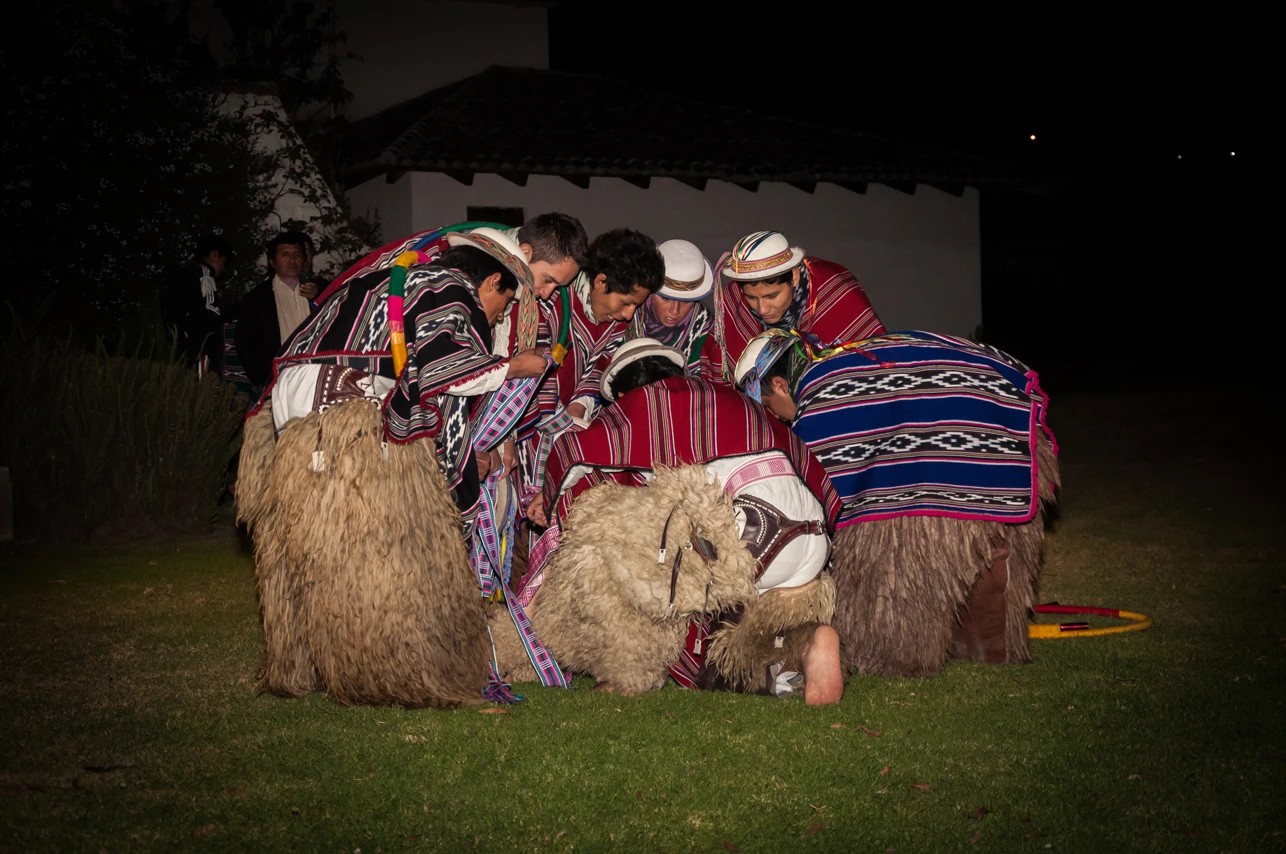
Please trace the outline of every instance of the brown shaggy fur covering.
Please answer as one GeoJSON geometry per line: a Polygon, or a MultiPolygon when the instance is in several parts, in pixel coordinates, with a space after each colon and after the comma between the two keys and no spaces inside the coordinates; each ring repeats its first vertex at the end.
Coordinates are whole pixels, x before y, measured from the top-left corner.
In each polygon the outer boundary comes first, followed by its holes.
{"type": "Polygon", "coordinates": [[[795,666],[786,669],[802,670],[802,654],[818,624],[832,623],[835,609],[835,585],[828,573],[822,573],[816,580],[798,587],[768,590],[748,606],[737,624],[715,631],[711,636],[707,662],[737,690],[757,692],[765,687],[767,669],[773,664],[784,661],[795,666]],[[775,642],[779,634],[784,636],[782,648],[778,648],[775,642]]]}
{"type": "Polygon", "coordinates": [[[1027,633],[1028,612],[1035,600],[1044,537],[1045,506],[1054,502],[1059,479],[1057,459],[1042,433],[1037,446],[1040,505],[1036,518],[1022,526],[921,516],[866,522],[842,528],[836,535],[832,570],[837,589],[834,625],[845,648],[845,661],[863,675],[926,676],[937,672],[948,658],[957,616],[982,572],[991,566],[993,542],[1004,537],[1009,545],[1008,582],[1005,591],[1005,642],[1007,663],[1030,662],[1027,633]]]}
{"type": "MultiPolygon", "coordinates": [[[[536,632],[561,666],[589,674],[628,695],[659,689],[666,681],[668,665],[679,658],[691,614],[702,611],[712,613],[754,601],[758,596],[753,581],[756,563],[739,539],[732,504],[718,484],[708,484],[704,465],[659,470],[646,488],[601,484],[579,497],[563,524],[560,548],[551,556],[543,586],[527,612],[536,632]],[[718,560],[710,567],[692,550],[684,550],[673,610],[668,609],[673,550],[687,543],[693,526],[717,548],[718,560]],[[677,507],[669,526],[667,561],[659,565],[657,555],[668,514],[677,507]]],[[[502,605],[491,611],[491,624],[501,673],[512,682],[529,681],[536,678],[502,605]]]]}
{"type": "Polygon", "coordinates": [[[432,441],[421,440],[402,446],[389,443],[387,461],[381,455],[382,428],[379,408],[364,401],[349,401],[289,423],[274,444],[271,414],[267,406],[247,422],[237,489],[239,518],[247,522],[253,534],[266,648],[258,674],[260,691],[293,697],[321,688],[343,703],[447,708],[481,700],[489,660],[484,610],[459,530],[459,516],[437,463],[432,441]],[[312,453],[320,447],[326,458],[323,472],[312,471],[312,453]]]}

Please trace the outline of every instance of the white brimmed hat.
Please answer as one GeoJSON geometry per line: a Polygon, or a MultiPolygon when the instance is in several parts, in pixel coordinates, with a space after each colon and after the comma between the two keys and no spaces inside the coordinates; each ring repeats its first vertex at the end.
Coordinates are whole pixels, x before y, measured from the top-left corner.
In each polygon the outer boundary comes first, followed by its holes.
{"type": "Polygon", "coordinates": [[[516,240],[503,232],[489,227],[480,227],[467,232],[448,233],[447,240],[449,246],[471,246],[487,253],[503,264],[518,279],[519,289],[533,287],[534,277],[516,240]]]}
{"type": "Polygon", "coordinates": [[[723,274],[730,279],[741,281],[753,281],[769,278],[791,270],[802,262],[805,254],[803,248],[790,246],[785,236],[778,232],[762,231],[747,235],[737,242],[729,254],[722,269],[723,274]]]}
{"type": "Polygon", "coordinates": [[[624,367],[645,358],[652,357],[662,357],[672,362],[682,369],[686,368],[686,361],[683,353],[654,339],[648,338],[636,338],[626,342],[617,349],[608,367],[604,372],[600,384],[600,393],[605,400],[612,401],[616,399],[610,388],[615,378],[624,367]]]}
{"type": "Polygon", "coordinates": [[[760,383],[762,378],[790,346],[800,342],[800,337],[792,332],[776,329],[769,329],[752,338],[739,358],[734,368],[734,382],[735,386],[756,401],[761,401],[760,383]]]}
{"type": "Polygon", "coordinates": [[[665,269],[663,284],[658,293],[665,299],[684,302],[696,302],[707,296],[713,288],[714,278],[712,267],[696,245],[686,240],[672,239],[658,245],[658,249],[664,260],[665,269]]]}

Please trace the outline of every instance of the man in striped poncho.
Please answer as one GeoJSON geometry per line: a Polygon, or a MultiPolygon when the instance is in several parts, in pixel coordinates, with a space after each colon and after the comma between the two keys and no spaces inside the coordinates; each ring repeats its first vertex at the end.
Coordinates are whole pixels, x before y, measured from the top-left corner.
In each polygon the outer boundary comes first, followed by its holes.
{"type": "Polygon", "coordinates": [[[492,353],[491,329],[512,302],[519,281],[530,288],[532,275],[515,243],[498,232],[481,229],[451,236],[451,248],[434,264],[378,271],[348,281],[287,341],[262,404],[248,418],[239,478],[238,513],[253,532],[266,646],[259,674],[260,690],[291,697],[322,688],[344,703],[448,707],[481,700],[488,681],[489,650],[483,608],[466,546],[480,499],[480,478],[471,434],[470,399],[506,379],[539,377],[548,367],[543,354],[529,349],[506,359],[492,353]],[[392,333],[397,326],[405,327],[405,351],[392,333]]]}
{"type": "Polygon", "coordinates": [[[836,531],[833,565],[837,591],[835,624],[859,673],[901,676],[931,675],[950,655],[993,663],[1028,661],[1027,614],[1034,600],[1044,533],[1044,513],[1058,483],[1057,446],[1045,422],[1046,400],[1035,373],[999,350],[958,338],[921,332],[894,333],[819,351],[798,334],[773,330],[753,338],[736,365],[735,380],[742,390],[788,424],[821,462],[842,503],[836,531]]]}
{"type": "Polygon", "coordinates": [[[686,354],[645,337],[623,344],[601,381],[601,394],[609,404],[587,430],[565,433],[553,447],[541,501],[533,503],[534,515],[543,518],[545,506],[561,543],[545,567],[534,566],[516,594],[530,604],[531,622],[560,663],[594,675],[605,688],[629,694],[659,688],[669,674],[685,687],[723,687],[783,696],[801,690],[809,705],[837,702],[842,692],[839,640],[831,626],[835,587],[824,570],[829,554],[828,524],[839,506],[822,470],[801,442],[760,407],[728,386],[685,376],[686,354]],[[718,547],[693,549],[707,540],[718,547]]]}
{"type": "Polygon", "coordinates": [[[713,334],[706,339],[702,355],[702,375],[716,381],[731,382],[733,368],[752,338],[768,329],[797,330],[826,347],[882,334],[885,330],[857,278],[841,264],[806,255],[801,247],[792,245],[780,232],[762,231],[743,236],[721,260],[716,273],[728,280],[716,286],[713,334]]]}

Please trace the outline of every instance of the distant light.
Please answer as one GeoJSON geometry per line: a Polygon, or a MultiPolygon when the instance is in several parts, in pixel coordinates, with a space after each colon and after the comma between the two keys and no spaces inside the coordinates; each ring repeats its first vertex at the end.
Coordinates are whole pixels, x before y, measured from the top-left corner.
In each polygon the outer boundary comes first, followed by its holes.
{"type": "Polygon", "coordinates": [[[1235,151],[1231,151],[1233,152],[1230,152],[1230,156],[1236,156],[1236,152],[1235,151]]]}
{"type": "Polygon", "coordinates": [[[1030,140],[1034,141],[1036,140],[1036,136],[1037,135],[1033,134],[1031,135],[1030,136],[1030,140]]]}
{"type": "Polygon", "coordinates": [[[1181,154],[1177,156],[1177,159],[1182,159],[1182,155],[1181,154]]]}

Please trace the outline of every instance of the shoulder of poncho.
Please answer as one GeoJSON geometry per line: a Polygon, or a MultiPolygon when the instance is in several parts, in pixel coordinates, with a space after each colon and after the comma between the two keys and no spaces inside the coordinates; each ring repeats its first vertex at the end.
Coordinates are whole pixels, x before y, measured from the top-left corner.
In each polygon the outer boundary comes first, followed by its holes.
{"type": "Polygon", "coordinates": [[[836,262],[810,256],[805,258],[803,263],[808,271],[812,286],[819,287],[857,282],[856,276],[846,267],[836,262]]]}
{"type": "Polygon", "coordinates": [[[745,405],[753,402],[731,387],[694,377],[684,375],[662,379],[637,390],[644,393],[635,396],[634,391],[620,399],[620,403],[631,409],[642,407],[664,409],[678,400],[696,396],[710,397],[714,403],[719,405],[721,412],[726,412],[728,406],[745,405]]]}
{"type": "Polygon", "coordinates": [[[992,373],[1007,381],[1025,394],[1031,372],[1024,363],[992,346],[945,334],[912,330],[887,334],[866,340],[859,348],[842,352],[817,361],[806,370],[800,379],[798,389],[799,403],[804,404],[832,379],[839,379],[838,375],[856,371],[881,372],[895,371],[907,354],[915,354],[915,364],[924,365],[938,360],[944,364],[966,361],[970,370],[992,373]]]}
{"type": "Polygon", "coordinates": [[[453,289],[459,289],[463,294],[450,294],[458,299],[466,296],[469,302],[477,302],[477,290],[472,281],[460,271],[433,263],[427,265],[412,267],[408,272],[405,286],[408,302],[412,299],[413,293],[426,291],[446,295],[453,289]]]}

